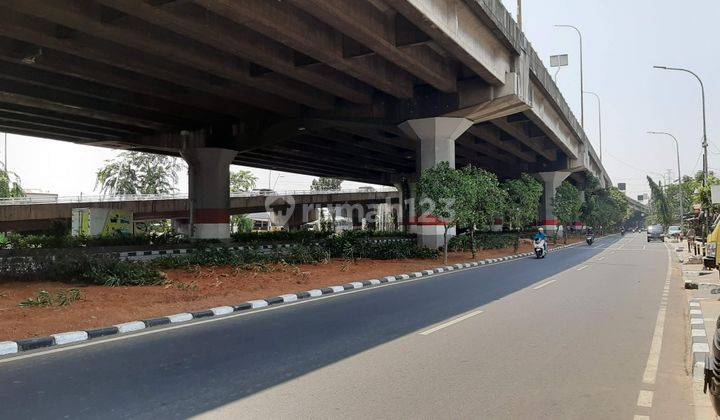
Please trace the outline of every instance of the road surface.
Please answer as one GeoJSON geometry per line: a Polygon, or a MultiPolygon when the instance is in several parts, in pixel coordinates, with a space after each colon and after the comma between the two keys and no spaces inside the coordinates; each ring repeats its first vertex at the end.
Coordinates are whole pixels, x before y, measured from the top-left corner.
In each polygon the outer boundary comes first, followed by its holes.
{"type": "Polygon", "coordinates": [[[668,273],[670,249],[661,243],[647,244],[640,234],[598,240],[593,247],[583,245],[552,253],[545,260],[526,259],[373,288],[185,327],[123,337],[52,352],[39,352],[23,358],[0,359],[0,418],[291,418],[502,418],[633,419],[636,414],[653,418],[691,418],[684,363],[682,292],[674,283],[670,290],[669,309],[658,332],[662,294],[668,273]],[[662,340],[662,330],[680,336],[662,340]],[[662,349],[652,342],[659,332],[662,349]]]}

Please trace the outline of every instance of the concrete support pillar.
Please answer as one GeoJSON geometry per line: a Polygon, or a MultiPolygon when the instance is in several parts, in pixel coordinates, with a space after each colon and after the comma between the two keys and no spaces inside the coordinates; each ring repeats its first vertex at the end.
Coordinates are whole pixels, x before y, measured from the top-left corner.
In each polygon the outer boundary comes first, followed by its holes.
{"type": "Polygon", "coordinates": [[[353,209],[350,213],[350,217],[352,224],[352,229],[355,230],[362,230],[363,226],[363,220],[362,207],[359,209],[353,209]]]}
{"type": "Polygon", "coordinates": [[[363,211],[363,215],[365,220],[365,228],[368,230],[373,231],[377,229],[378,209],[379,205],[375,204],[368,205],[364,204],[362,207],[363,211]]]}
{"type": "MultiPolygon", "coordinates": [[[[416,139],[419,145],[419,150],[416,168],[419,174],[422,170],[434,167],[443,161],[447,161],[451,168],[455,168],[455,140],[473,125],[472,121],[464,118],[437,117],[431,118],[409,120],[401,124],[400,128],[409,136],[416,139]]],[[[442,246],[443,242],[444,227],[440,221],[433,217],[425,217],[421,220],[413,213],[408,220],[409,231],[417,233],[419,244],[434,249],[442,246]]],[[[447,236],[455,236],[455,229],[451,228],[447,236]]]]}
{"type": "Polygon", "coordinates": [[[571,173],[567,171],[557,171],[553,172],[543,172],[537,174],[543,184],[543,196],[541,200],[540,213],[540,225],[544,227],[547,232],[554,232],[557,228],[558,224],[553,207],[553,200],[555,195],[555,191],[560,185],[571,173]]]}
{"type": "Polygon", "coordinates": [[[226,239],[230,238],[229,209],[229,166],[238,152],[230,149],[200,147],[184,149],[181,154],[188,164],[190,211],[190,219],[192,227],[191,235],[192,239],[226,239]]]}

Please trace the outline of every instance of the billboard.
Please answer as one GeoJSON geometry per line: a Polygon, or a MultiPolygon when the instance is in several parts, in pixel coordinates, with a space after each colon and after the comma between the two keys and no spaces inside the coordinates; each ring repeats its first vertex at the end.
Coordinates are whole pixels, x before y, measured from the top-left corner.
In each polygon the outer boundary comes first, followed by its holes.
{"type": "Polygon", "coordinates": [[[72,212],[72,236],[97,236],[123,234],[133,235],[133,213],[120,209],[94,208],[75,208],[72,212]]]}

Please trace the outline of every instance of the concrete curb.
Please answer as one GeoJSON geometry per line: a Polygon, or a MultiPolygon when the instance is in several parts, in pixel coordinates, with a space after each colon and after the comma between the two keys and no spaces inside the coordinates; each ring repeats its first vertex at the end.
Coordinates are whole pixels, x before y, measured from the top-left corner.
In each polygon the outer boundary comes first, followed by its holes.
{"type": "Polygon", "coordinates": [[[698,299],[690,299],[689,304],[689,317],[691,341],[691,346],[693,373],[693,379],[696,381],[702,381],[704,377],[704,370],[708,359],[710,355],[710,350],[708,342],[704,319],[700,302],[698,299]]]}
{"type": "MultiPolygon", "coordinates": [[[[112,326],[80,331],[67,332],[54,334],[47,337],[32,338],[20,340],[0,342],[0,356],[18,353],[36,349],[76,343],[91,340],[102,337],[125,334],[153,327],[186,322],[196,319],[212,317],[220,317],[234,313],[249,311],[274,305],[312,298],[330,294],[335,294],[350,290],[372,287],[388,283],[404,281],[451,271],[461,271],[534,256],[534,252],[528,252],[502,257],[456,264],[452,266],[446,266],[409,273],[361,281],[355,281],[350,283],[277,296],[244,302],[240,304],[231,306],[222,306],[204,310],[122,323],[112,326]]],[[[568,245],[559,245],[548,252],[553,252],[584,243],[579,242],[568,245]]]]}

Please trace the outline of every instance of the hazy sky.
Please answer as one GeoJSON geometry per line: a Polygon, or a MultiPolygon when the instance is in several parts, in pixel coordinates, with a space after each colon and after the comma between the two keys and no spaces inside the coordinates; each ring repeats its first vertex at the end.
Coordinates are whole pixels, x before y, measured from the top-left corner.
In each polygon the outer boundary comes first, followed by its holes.
{"type": "MultiPolygon", "coordinates": [[[[632,197],[648,191],[645,174],[657,177],[669,170],[677,177],[674,145],[669,137],[646,135],[647,130],[672,132],[679,140],[682,174],[694,173],[702,167],[700,158],[701,124],[700,92],[697,82],[688,74],[651,69],[654,64],[690,68],[704,80],[707,99],[709,151],[709,166],[720,173],[720,140],[713,136],[720,113],[716,101],[720,95],[720,50],[715,43],[720,37],[717,20],[720,16],[720,2],[716,0],[695,0],[684,2],[666,0],[523,0],[523,25],[528,38],[546,63],[550,54],[570,54],[570,65],[559,72],[558,85],[579,120],[580,116],[578,37],[575,32],[566,28],[554,28],[553,24],[570,24],[579,27],[583,34],[585,90],[596,92],[602,98],[603,140],[603,162],[614,183],[625,182],[632,197]]],[[[118,151],[55,141],[8,135],[8,166],[21,177],[25,187],[57,193],[61,195],[94,194],[95,173],[105,160],[115,156],[118,151]]],[[[585,129],[598,151],[597,106],[594,97],[585,95],[585,129]]],[[[283,173],[275,185],[278,190],[308,188],[312,177],[283,173]]],[[[251,169],[258,178],[258,187],[268,187],[268,170],[251,169]]],[[[514,14],[517,0],[504,0],[505,5],[514,14]]],[[[180,190],[187,191],[186,174],[181,174],[180,190]]],[[[272,178],[273,185],[279,173],[274,171],[272,178]]],[[[361,185],[346,182],[345,187],[361,185]]]]}

